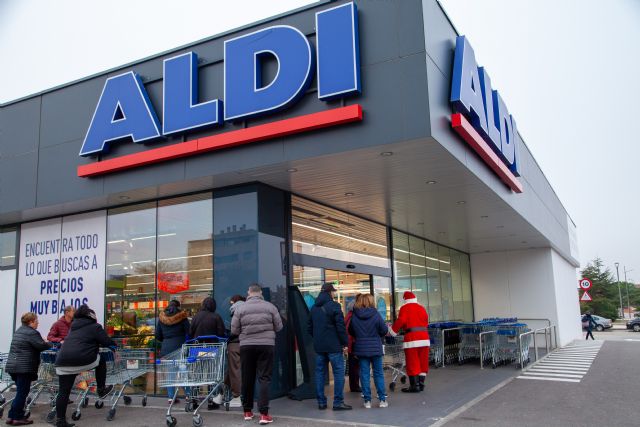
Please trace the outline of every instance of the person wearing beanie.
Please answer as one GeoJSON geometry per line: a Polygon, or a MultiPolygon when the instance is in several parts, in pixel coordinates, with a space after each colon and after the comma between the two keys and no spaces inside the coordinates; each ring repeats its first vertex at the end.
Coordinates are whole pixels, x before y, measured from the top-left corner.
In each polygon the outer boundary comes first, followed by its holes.
{"type": "Polygon", "coordinates": [[[403,297],[405,304],[401,307],[397,319],[390,330],[391,335],[397,335],[402,329],[404,333],[403,345],[405,356],[407,375],[409,378],[410,387],[402,389],[402,392],[408,392],[413,393],[423,391],[425,380],[429,367],[429,356],[430,342],[428,330],[428,315],[425,308],[419,304],[415,295],[410,291],[405,291],[403,297]]]}

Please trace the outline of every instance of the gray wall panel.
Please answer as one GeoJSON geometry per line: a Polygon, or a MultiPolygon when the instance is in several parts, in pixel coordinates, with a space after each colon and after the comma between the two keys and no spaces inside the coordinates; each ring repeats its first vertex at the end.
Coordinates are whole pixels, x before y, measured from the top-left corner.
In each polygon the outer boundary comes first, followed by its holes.
{"type": "MultiPolygon", "coordinates": [[[[103,181],[102,177],[91,179],[77,178],[77,167],[78,163],[77,156],[82,140],[77,140],[61,144],[42,148],[39,153],[41,159],[48,159],[44,161],[39,161],[38,167],[37,206],[45,206],[62,202],[68,202],[101,196],[103,189],[103,181]]],[[[80,161],[84,164],[93,162],[84,158],[80,161]]]]}
{"type": "MultiPolygon", "coordinates": [[[[104,79],[99,78],[85,81],[68,87],[63,90],[58,90],[42,95],[42,110],[40,141],[41,148],[84,138],[102,90],[104,79]]],[[[78,153],[80,148],[79,144],[78,153]]]]}
{"type": "Polygon", "coordinates": [[[36,187],[38,156],[36,152],[30,152],[5,159],[0,159],[0,208],[3,213],[24,210],[36,207],[36,187]]]}
{"type": "Polygon", "coordinates": [[[0,113],[0,159],[6,159],[15,156],[35,151],[38,147],[40,118],[40,109],[41,97],[35,97],[19,103],[13,108],[3,109],[0,113]]]}

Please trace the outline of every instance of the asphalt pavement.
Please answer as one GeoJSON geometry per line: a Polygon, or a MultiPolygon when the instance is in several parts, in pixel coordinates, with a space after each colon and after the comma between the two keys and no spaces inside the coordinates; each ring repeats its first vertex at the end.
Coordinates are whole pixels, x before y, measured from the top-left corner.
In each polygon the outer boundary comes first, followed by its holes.
{"type": "Polygon", "coordinates": [[[503,387],[471,405],[464,406],[433,426],[460,427],[523,427],[544,425],[558,427],[622,426],[637,427],[640,423],[640,417],[637,407],[638,396],[637,389],[640,376],[640,334],[621,330],[611,330],[596,334],[596,339],[603,340],[602,344],[586,373],[578,382],[555,381],[523,379],[514,378],[503,387]]]}

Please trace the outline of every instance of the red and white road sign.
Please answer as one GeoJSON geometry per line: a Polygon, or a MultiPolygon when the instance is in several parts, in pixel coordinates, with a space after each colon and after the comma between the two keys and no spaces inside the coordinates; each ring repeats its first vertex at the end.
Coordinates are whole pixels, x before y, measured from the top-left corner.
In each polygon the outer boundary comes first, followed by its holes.
{"type": "Polygon", "coordinates": [[[586,290],[581,297],[580,300],[581,301],[585,302],[592,301],[592,299],[588,292],[586,290]]]}
{"type": "Polygon", "coordinates": [[[592,282],[587,278],[581,278],[579,282],[579,287],[583,290],[587,291],[588,290],[592,287],[592,282]]]}

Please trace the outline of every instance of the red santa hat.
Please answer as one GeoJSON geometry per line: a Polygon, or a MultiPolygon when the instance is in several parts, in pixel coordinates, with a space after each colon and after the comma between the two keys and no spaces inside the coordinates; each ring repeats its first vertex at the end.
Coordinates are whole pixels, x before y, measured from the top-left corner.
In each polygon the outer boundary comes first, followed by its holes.
{"type": "Polygon", "coordinates": [[[403,295],[403,299],[405,300],[416,299],[415,293],[414,295],[411,291],[405,291],[403,295]]]}

